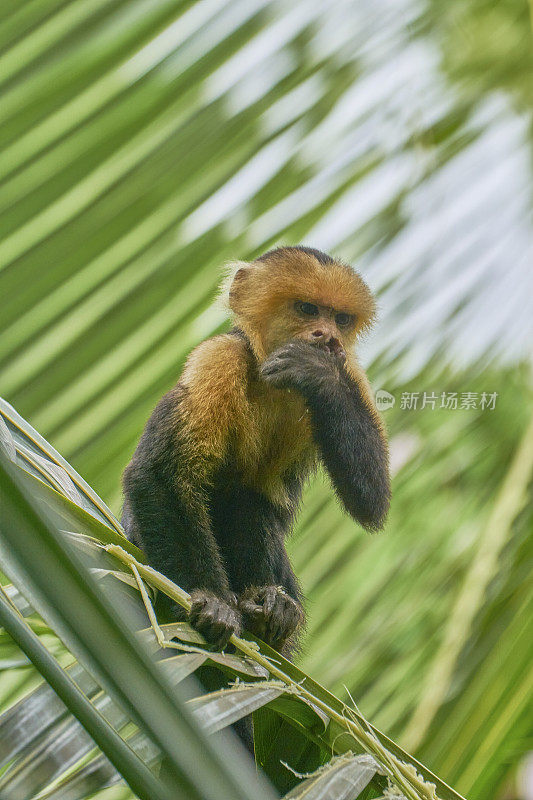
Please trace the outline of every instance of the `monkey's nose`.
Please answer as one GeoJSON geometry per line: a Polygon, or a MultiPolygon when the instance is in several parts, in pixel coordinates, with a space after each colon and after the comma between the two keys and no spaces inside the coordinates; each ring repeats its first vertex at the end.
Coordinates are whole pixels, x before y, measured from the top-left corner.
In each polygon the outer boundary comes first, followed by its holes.
{"type": "Polygon", "coordinates": [[[339,339],[320,329],[311,332],[311,337],[316,341],[318,341],[322,344],[335,356],[340,357],[344,355],[344,349],[339,339]]]}
{"type": "Polygon", "coordinates": [[[329,349],[332,354],[338,355],[343,352],[343,348],[341,342],[335,337],[330,337],[325,343],[327,348],[329,349]]]}
{"type": "Polygon", "coordinates": [[[346,358],[346,355],[343,347],[340,341],[336,337],[332,337],[325,342],[326,346],[330,352],[334,356],[341,361],[344,362],[346,358]]]}

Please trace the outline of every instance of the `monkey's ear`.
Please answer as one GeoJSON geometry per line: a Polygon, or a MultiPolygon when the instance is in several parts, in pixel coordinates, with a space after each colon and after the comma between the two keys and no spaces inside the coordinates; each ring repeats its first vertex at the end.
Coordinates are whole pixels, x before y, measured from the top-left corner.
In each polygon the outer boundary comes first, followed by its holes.
{"type": "Polygon", "coordinates": [[[230,291],[236,289],[246,278],[248,270],[246,267],[240,267],[235,274],[234,274],[230,291]]]}
{"type": "Polygon", "coordinates": [[[238,261],[229,265],[228,273],[223,285],[223,296],[225,295],[226,301],[232,311],[236,312],[239,310],[240,302],[247,279],[251,270],[251,266],[248,262],[238,261]]]}
{"type": "Polygon", "coordinates": [[[229,296],[228,296],[230,308],[235,312],[239,309],[239,299],[242,294],[242,290],[246,281],[248,271],[246,268],[240,267],[234,275],[229,291],[229,296]]]}

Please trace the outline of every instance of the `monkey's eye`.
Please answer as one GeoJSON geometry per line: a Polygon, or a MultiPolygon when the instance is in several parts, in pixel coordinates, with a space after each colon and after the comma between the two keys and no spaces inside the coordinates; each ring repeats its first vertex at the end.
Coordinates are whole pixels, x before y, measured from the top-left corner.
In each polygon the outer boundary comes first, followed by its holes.
{"type": "Polygon", "coordinates": [[[319,311],[318,307],[314,304],[307,302],[298,301],[296,304],[296,309],[304,315],[309,316],[315,317],[319,315],[319,311]]]}
{"type": "Polygon", "coordinates": [[[344,312],[341,312],[335,315],[335,320],[336,324],[340,327],[346,327],[352,324],[354,320],[354,316],[344,312]]]}

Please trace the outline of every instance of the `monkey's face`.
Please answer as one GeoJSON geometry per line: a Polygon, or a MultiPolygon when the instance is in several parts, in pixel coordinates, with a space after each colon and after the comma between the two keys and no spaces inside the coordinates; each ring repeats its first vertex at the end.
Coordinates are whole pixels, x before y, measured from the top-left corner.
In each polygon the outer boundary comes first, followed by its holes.
{"type": "Polygon", "coordinates": [[[263,360],[271,352],[291,339],[303,339],[327,348],[341,358],[352,348],[358,336],[372,325],[375,313],[375,304],[371,292],[360,276],[350,267],[323,253],[308,248],[286,247],[265,254],[251,263],[241,262],[235,265],[227,285],[229,289],[229,304],[238,324],[248,336],[259,360],[263,360]]]}
{"type": "Polygon", "coordinates": [[[356,336],[356,328],[357,316],[353,311],[338,309],[323,304],[314,297],[309,300],[295,299],[291,300],[272,317],[265,331],[263,336],[266,353],[270,353],[290,339],[301,339],[325,348],[341,360],[346,359],[346,351],[353,346],[356,336]]]}

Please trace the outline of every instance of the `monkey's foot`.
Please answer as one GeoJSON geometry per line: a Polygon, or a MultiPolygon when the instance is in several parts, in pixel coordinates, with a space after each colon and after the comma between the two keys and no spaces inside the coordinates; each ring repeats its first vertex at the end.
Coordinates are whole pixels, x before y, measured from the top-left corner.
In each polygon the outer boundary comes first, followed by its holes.
{"type": "Polygon", "coordinates": [[[209,592],[201,590],[196,590],[191,595],[191,608],[188,621],[197,631],[201,633],[208,642],[214,649],[221,650],[226,646],[232,634],[239,635],[241,630],[241,620],[239,612],[226,601],[209,592]]]}
{"type": "Polygon", "coordinates": [[[277,650],[281,648],[286,641],[304,621],[304,614],[302,606],[285,592],[282,587],[276,586],[252,587],[246,590],[239,599],[239,608],[243,616],[244,627],[277,650]]]}

